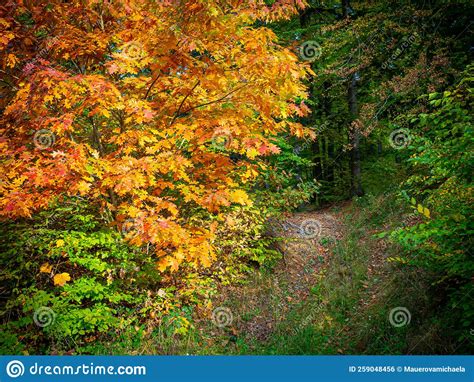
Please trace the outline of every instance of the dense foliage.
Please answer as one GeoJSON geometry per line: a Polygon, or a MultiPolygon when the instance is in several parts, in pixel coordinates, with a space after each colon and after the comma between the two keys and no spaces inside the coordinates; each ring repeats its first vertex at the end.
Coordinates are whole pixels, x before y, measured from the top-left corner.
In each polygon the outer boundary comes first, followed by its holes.
{"type": "Polygon", "coordinates": [[[263,352],[326,353],[342,352],[407,353],[414,349],[400,330],[386,344],[388,297],[380,292],[379,281],[386,291],[410,289],[410,296],[393,294],[405,306],[419,298],[419,307],[412,306],[412,330],[443,331],[443,345],[431,344],[436,352],[466,352],[474,325],[473,288],[473,81],[470,20],[474,8],[467,2],[326,1],[128,0],[113,1],[8,0],[0,6],[0,208],[0,284],[0,353],[75,353],[132,352],[142,343],[151,343],[149,353],[181,353],[210,336],[206,325],[222,290],[248,283],[250,274],[268,275],[281,258],[280,238],[271,233],[271,223],[294,211],[309,210],[352,199],[354,205],[346,211],[347,234],[335,248],[332,262],[320,275],[320,284],[313,286],[322,322],[305,319],[298,336],[281,328],[263,352]],[[367,272],[374,250],[387,268],[372,281],[367,272]],[[373,303],[368,311],[356,306],[374,282],[373,303]],[[351,339],[343,345],[337,334],[350,331],[351,339]],[[412,284],[424,291],[411,291],[412,284]]]}

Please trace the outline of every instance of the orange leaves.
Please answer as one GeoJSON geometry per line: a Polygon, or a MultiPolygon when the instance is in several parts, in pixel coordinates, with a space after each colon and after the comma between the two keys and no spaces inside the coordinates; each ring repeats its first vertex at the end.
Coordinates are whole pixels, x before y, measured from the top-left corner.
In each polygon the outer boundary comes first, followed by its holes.
{"type": "MultiPolygon", "coordinates": [[[[53,277],[53,284],[56,286],[63,286],[72,279],[69,273],[65,272],[64,273],[60,273],[53,275],[55,276],[50,275],[53,277]]],[[[40,270],[39,268],[40,273],[52,274],[53,270],[53,265],[52,265],[48,263],[45,263],[41,265],[40,270]]]]}
{"type": "Polygon", "coordinates": [[[41,273],[46,273],[48,274],[52,272],[52,268],[53,268],[51,264],[47,263],[45,263],[41,265],[40,270],[41,273]]]}
{"type": "Polygon", "coordinates": [[[151,59],[145,49],[145,45],[141,42],[136,40],[134,41],[124,42],[118,46],[118,52],[113,53],[114,61],[108,64],[108,71],[110,74],[121,73],[132,73],[136,74],[143,68],[147,67],[151,63],[151,59]]]}
{"type": "MultiPolygon", "coordinates": [[[[249,205],[250,201],[242,187],[256,177],[262,156],[278,153],[278,148],[271,143],[271,137],[288,130],[299,137],[311,136],[312,132],[284,119],[306,115],[308,108],[302,103],[294,103],[307,97],[302,81],[308,73],[308,65],[301,65],[289,50],[278,45],[276,36],[270,29],[253,25],[256,18],[271,19],[296,11],[304,3],[289,0],[267,7],[257,2],[240,2],[223,7],[216,0],[204,1],[186,0],[180,3],[169,1],[152,2],[128,0],[101,3],[52,0],[54,12],[41,12],[33,6],[28,9],[35,22],[35,30],[48,30],[48,35],[40,40],[31,30],[13,30],[14,20],[0,19],[1,36],[0,47],[10,44],[9,53],[2,64],[8,74],[5,81],[16,85],[0,122],[0,149],[7,175],[1,175],[1,215],[10,217],[27,216],[64,196],[80,196],[117,214],[116,228],[131,218],[136,224],[123,237],[136,245],[154,245],[160,269],[176,269],[183,263],[206,267],[216,258],[211,245],[213,236],[210,222],[202,217],[210,213],[226,213],[237,205],[249,205]],[[40,148],[34,138],[38,131],[42,131],[41,143],[40,148]],[[44,47],[43,57],[32,58],[44,47]],[[243,159],[237,161],[232,156],[236,154],[243,159]]],[[[69,281],[63,273],[58,285],[69,281]]]]}
{"type": "Polygon", "coordinates": [[[185,261],[196,267],[202,266],[206,267],[210,266],[216,257],[214,250],[211,243],[214,236],[212,231],[207,231],[192,229],[191,235],[179,249],[170,253],[163,251],[158,251],[157,254],[158,258],[157,265],[158,270],[163,271],[167,269],[171,271],[177,271],[181,263],[185,261]]]}
{"type": "Polygon", "coordinates": [[[69,273],[62,273],[60,274],[56,274],[53,278],[54,285],[59,286],[64,286],[67,282],[71,280],[69,273]]]}
{"type": "Polygon", "coordinates": [[[230,192],[230,200],[235,203],[237,203],[243,205],[251,205],[252,203],[248,196],[246,192],[242,190],[234,190],[230,192]]]}
{"type": "Polygon", "coordinates": [[[17,62],[19,62],[18,58],[13,54],[8,54],[6,58],[6,66],[12,68],[14,68],[17,62]]]}

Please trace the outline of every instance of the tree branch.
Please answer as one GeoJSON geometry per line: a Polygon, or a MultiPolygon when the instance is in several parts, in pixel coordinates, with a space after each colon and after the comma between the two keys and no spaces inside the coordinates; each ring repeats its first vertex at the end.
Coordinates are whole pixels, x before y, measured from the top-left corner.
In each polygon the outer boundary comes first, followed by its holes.
{"type": "Polygon", "coordinates": [[[181,109],[184,104],[184,103],[186,100],[192,93],[199,84],[200,82],[200,80],[198,80],[191,90],[189,92],[183,99],[180,104],[172,120],[169,125],[170,127],[178,117],[180,114],[181,109]]]}
{"type": "MultiPolygon", "coordinates": [[[[195,109],[215,103],[222,101],[230,95],[247,86],[247,84],[244,85],[239,87],[231,91],[225,95],[215,100],[211,101],[201,104],[194,106],[181,113],[184,114],[185,114],[195,109]]],[[[176,114],[172,122],[178,117],[178,114],[176,114]]]]}
{"type": "Polygon", "coordinates": [[[162,73],[160,72],[157,76],[152,82],[147,90],[146,95],[145,93],[144,99],[147,100],[149,94],[152,88],[157,81],[161,76],[162,73]]]}

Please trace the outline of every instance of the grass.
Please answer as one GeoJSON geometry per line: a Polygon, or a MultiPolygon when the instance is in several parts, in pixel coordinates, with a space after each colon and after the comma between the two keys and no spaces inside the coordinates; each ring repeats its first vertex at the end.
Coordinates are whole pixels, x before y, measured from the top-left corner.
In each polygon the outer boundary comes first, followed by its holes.
{"type": "MultiPolygon", "coordinates": [[[[398,247],[386,239],[378,238],[374,235],[407,224],[413,217],[409,208],[398,200],[394,192],[381,192],[376,181],[365,179],[366,188],[370,193],[347,204],[333,207],[331,211],[341,217],[342,235],[336,240],[325,236],[318,242],[332,253],[323,263],[322,258],[315,257],[304,266],[304,275],[315,269],[314,280],[305,299],[300,301],[292,299],[291,280],[272,268],[256,269],[244,285],[225,287],[213,305],[229,307],[235,316],[231,327],[217,328],[208,317],[195,320],[194,325],[185,335],[170,335],[160,328],[153,328],[146,336],[139,333],[123,333],[101,348],[95,346],[95,354],[289,354],[293,355],[322,354],[448,354],[459,352],[459,344],[446,333],[446,324],[443,317],[449,317],[449,312],[439,310],[437,305],[442,305],[436,294],[436,287],[430,284],[430,276],[417,269],[389,260],[401,255],[398,247]],[[410,320],[406,325],[394,326],[390,321],[391,312],[402,308],[408,312],[410,320]]],[[[386,175],[383,188],[392,189],[386,175]]],[[[382,174],[374,170],[377,178],[382,174]]]]}
{"type": "Polygon", "coordinates": [[[315,283],[310,287],[309,296],[303,301],[286,301],[290,295],[290,286],[285,278],[276,280],[275,273],[267,269],[263,272],[256,270],[245,285],[231,290],[224,290],[215,305],[221,304],[230,308],[234,315],[234,321],[232,327],[216,328],[208,318],[194,322],[195,327],[185,335],[171,336],[157,327],[146,336],[124,334],[102,349],[96,348],[97,354],[289,354],[297,355],[310,354],[405,354],[409,352],[429,353],[430,349],[423,348],[423,336],[416,332],[423,323],[423,310],[427,308],[428,298],[420,295],[426,288],[416,271],[410,272],[386,260],[396,254],[397,249],[383,240],[373,237],[374,233],[401,223],[405,213],[401,207],[395,203],[393,195],[375,197],[370,195],[353,201],[349,206],[341,207],[339,213],[343,217],[343,236],[336,242],[327,238],[320,239],[320,243],[331,248],[332,254],[324,266],[318,270],[315,283]],[[389,322],[389,312],[396,307],[407,307],[412,315],[411,325],[395,328],[389,322]],[[261,318],[266,316],[273,326],[261,336],[262,328],[254,332],[252,323],[263,325],[267,322],[261,318]],[[236,331],[234,327],[251,328],[246,331],[236,331]]]}
{"type": "Polygon", "coordinates": [[[380,222],[390,225],[391,221],[399,221],[401,212],[398,206],[391,208],[389,200],[382,198],[367,197],[353,203],[351,207],[343,211],[345,217],[343,238],[337,242],[333,249],[329,262],[320,272],[318,281],[311,289],[310,297],[292,308],[267,341],[261,343],[248,339],[250,348],[257,354],[310,354],[373,353],[392,354],[401,353],[407,346],[404,329],[395,331],[388,321],[389,308],[394,304],[395,296],[389,302],[380,300],[382,296],[387,297],[388,291],[396,291],[398,281],[389,275],[396,269],[385,261],[386,254],[381,253],[380,240],[372,237],[372,231],[376,228],[380,230],[380,222]]]}

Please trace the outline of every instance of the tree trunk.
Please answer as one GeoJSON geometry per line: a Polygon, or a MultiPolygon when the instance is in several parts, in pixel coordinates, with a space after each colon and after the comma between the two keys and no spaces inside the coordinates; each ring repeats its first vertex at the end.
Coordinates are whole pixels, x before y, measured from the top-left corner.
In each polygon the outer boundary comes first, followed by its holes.
{"type": "MultiPolygon", "coordinates": [[[[350,159],[351,181],[351,196],[359,196],[363,195],[363,191],[361,183],[361,174],[360,151],[360,134],[357,128],[351,123],[349,130],[349,141],[351,145],[350,159]]],[[[348,103],[351,116],[351,122],[355,120],[358,114],[357,95],[357,83],[358,73],[356,72],[351,77],[348,87],[348,103]]],[[[341,0],[342,11],[344,20],[349,17],[350,4],[350,0],[341,0]]]]}
{"type": "Polygon", "coordinates": [[[314,164],[312,174],[313,178],[319,181],[321,180],[323,173],[322,152],[320,143],[322,139],[318,138],[312,144],[313,162],[314,164]]]}
{"type": "Polygon", "coordinates": [[[343,17],[344,19],[347,18],[349,14],[350,5],[349,1],[351,0],[341,0],[342,12],[343,17]]]}
{"type": "MultiPolygon", "coordinates": [[[[361,183],[361,174],[360,151],[360,134],[357,128],[351,123],[349,130],[349,140],[351,144],[351,196],[363,196],[363,191],[361,183]]],[[[348,88],[348,96],[349,110],[354,121],[357,117],[358,112],[357,99],[357,71],[351,78],[348,88]]]]}

